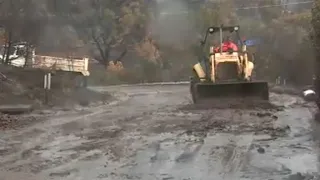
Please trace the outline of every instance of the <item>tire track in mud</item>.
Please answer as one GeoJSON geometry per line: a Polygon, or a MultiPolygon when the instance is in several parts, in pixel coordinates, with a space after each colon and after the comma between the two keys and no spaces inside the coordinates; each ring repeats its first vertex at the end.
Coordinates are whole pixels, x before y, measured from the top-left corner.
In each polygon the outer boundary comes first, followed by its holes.
{"type": "MultiPolygon", "coordinates": [[[[71,123],[71,122],[75,122],[80,120],[85,121],[89,120],[88,117],[90,117],[90,123],[97,122],[101,121],[101,117],[108,115],[110,117],[115,119],[111,120],[115,122],[120,121],[127,119],[131,119],[135,118],[131,115],[128,117],[121,117],[117,111],[125,112],[125,110],[121,110],[123,105],[124,106],[130,107],[130,102],[128,106],[128,99],[124,100],[126,101],[121,101],[116,104],[109,105],[98,108],[100,110],[85,115],[79,116],[72,116],[70,117],[66,116],[58,118],[54,118],[48,121],[50,123],[37,124],[37,125],[27,129],[25,131],[21,131],[13,135],[13,138],[23,138],[23,134],[28,133],[36,128],[43,130],[41,134],[36,139],[32,139],[33,143],[24,144],[23,150],[16,152],[12,157],[6,157],[8,160],[3,159],[4,164],[10,164],[12,158],[19,159],[19,155],[17,156],[15,155],[23,153],[27,150],[28,151],[33,151],[37,152],[34,147],[43,145],[45,141],[51,141],[56,140],[49,137],[53,134],[56,136],[61,136],[61,134],[57,128],[60,128],[61,125],[64,126],[71,123]],[[97,117],[97,120],[92,119],[97,117]],[[104,110],[107,108],[109,110],[104,110]],[[116,114],[115,116],[111,114],[116,114]],[[112,112],[113,109],[113,113],[112,112]]],[[[156,110],[156,108],[147,109],[146,111],[145,107],[141,107],[141,108],[138,112],[134,112],[135,116],[136,117],[143,116],[145,112],[152,110],[156,110]]],[[[18,167],[21,162],[19,163],[15,163],[18,167]]],[[[75,129],[82,130],[76,127],[75,127],[75,129]]],[[[85,143],[85,141],[80,142],[78,143],[85,143]]],[[[97,136],[94,138],[98,138],[101,136],[97,136]]],[[[155,94],[151,93],[152,97],[155,94]]],[[[11,138],[8,135],[7,139],[11,138]]],[[[92,150],[96,147],[91,147],[92,150]]],[[[43,149],[47,152],[49,150],[43,149]]],[[[131,114],[126,112],[125,114],[131,114]]],[[[77,124],[71,124],[72,126],[77,124]]],[[[15,166],[13,163],[11,166],[15,166]]],[[[72,140],[76,143],[77,141],[72,140]]],[[[134,102],[132,105],[134,106],[134,102]]],[[[62,142],[58,142],[59,144],[62,142]]],[[[155,107],[159,108],[158,106],[155,107]]],[[[137,111],[137,109],[134,110],[137,111]]]]}
{"type": "MultiPolygon", "coordinates": [[[[300,118],[299,113],[292,113],[293,109],[303,112],[301,116],[307,116],[305,109],[299,109],[301,104],[295,97],[283,95],[273,95],[274,100],[280,105],[284,105],[286,111],[275,109],[261,111],[265,106],[259,109],[230,109],[218,108],[211,110],[198,108],[180,109],[189,103],[189,95],[187,86],[154,86],[146,87],[140,86],[103,88],[99,90],[116,91],[120,97],[125,97],[124,101],[91,110],[88,114],[78,116],[53,118],[47,122],[21,130],[18,138],[15,134],[7,135],[8,142],[13,136],[18,143],[15,147],[18,151],[9,156],[5,156],[6,163],[0,163],[1,168],[10,169],[18,171],[22,169],[33,169],[34,173],[54,179],[103,179],[121,180],[132,179],[168,179],[172,180],[183,179],[192,179],[211,180],[213,176],[217,179],[259,179],[287,177],[291,172],[280,169],[271,174],[272,167],[286,166],[285,153],[281,148],[286,148],[290,150],[288,157],[293,157],[298,163],[305,159],[297,159],[295,153],[288,147],[288,143],[299,144],[293,140],[281,140],[288,137],[288,133],[281,128],[275,127],[276,122],[287,121],[282,126],[292,122],[289,118],[300,118]],[[36,128],[42,129],[37,138],[29,140],[22,136],[36,128]],[[21,152],[28,152],[23,161],[19,160],[21,152]],[[257,153],[257,149],[263,146],[264,154],[257,153]],[[266,165],[256,164],[256,162],[267,161],[266,165]],[[268,158],[273,160],[277,163],[268,162],[268,158]],[[273,151],[280,151],[279,155],[273,151]]],[[[314,157],[305,155],[311,153],[310,141],[302,140],[301,146],[310,147],[310,150],[299,149],[299,153],[308,159],[314,157]]],[[[293,132],[292,137],[299,131],[299,124],[293,132]]],[[[295,167],[288,166],[290,170],[294,172],[295,167]]],[[[310,161],[310,167],[315,163],[310,161]]]]}
{"type": "Polygon", "coordinates": [[[254,137],[253,139],[253,134],[244,135],[247,137],[242,138],[236,138],[232,141],[236,144],[233,146],[235,146],[232,151],[232,154],[229,158],[225,166],[222,174],[222,178],[225,179],[235,180],[241,177],[241,172],[243,165],[244,164],[245,164],[246,157],[248,154],[249,148],[251,147],[254,137]]]}
{"type": "MultiPolygon", "coordinates": [[[[242,151],[241,147],[243,146],[233,148],[231,159],[229,156],[229,160],[227,164],[227,165],[224,166],[223,165],[222,175],[224,171],[224,177],[228,177],[229,180],[233,175],[235,179],[238,179],[240,174],[241,166],[240,166],[242,162],[243,161],[241,156],[245,155],[247,153],[248,149],[251,145],[252,137],[250,142],[249,140],[249,144],[248,142],[242,151]],[[236,177],[237,175],[238,177],[236,177]],[[230,174],[231,173],[233,174],[230,174]]],[[[220,173],[218,173],[217,173],[215,177],[218,177],[218,174],[220,174],[221,174],[221,170],[220,173]]],[[[167,178],[174,179],[176,178],[170,177],[167,178]]],[[[192,161],[188,161],[188,163],[192,163],[192,161]]],[[[199,152],[199,148],[198,150],[195,152],[199,152]]],[[[157,166],[157,169],[159,169],[159,166],[157,166]]],[[[169,173],[163,173],[166,174],[171,174],[169,173]]],[[[178,156],[178,160],[179,158],[181,156],[178,156]]],[[[147,171],[151,171],[153,170],[149,170],[147,171]]],[[[194,171],[191,172],[195,173],[194,171]]],[[[184,155],[184,153],[181,154],[184,155]]],[[[201,150],[200,146],[199,147],[201,150]]],[[[163,163],[162,165],[164,166],[163,163]]],[[[180,179],[179,177],[178,179],[180,179]]]]}
{"type": "MultiPolygon", "coordinates": [[[[221,178],[223,179],[238,179],[240,176],[242,167],[241,164],[245,164],[246,156],[251,153],[249,152],[248,152],[252,145],[251,142],[252,144],[253,139],[251,138],[246,145],[241,145],[241,143],[230,149],[233,149],[231,157],[226,155],[229,159],[226,164],[218,174],[222,174],[225,175],[221,178]]],[[[286,108],[290,107],[297,107],[301,106],[301,102],[295,98],[285,95],[279,96],[284,98],[281,99],[283,100],[278,100],[276,101],[278,105],[282,105],[286,108]]],[[[200,153],[201,149],[203,147],[202,145],[197,149],[196,153],[200,153]]],[[[270,139],[269,137],[261,137],[263,138],[259,140],[265,141],[267,141],[263,139],[270,139]]],[[[174,179],[176,179],[171,176],[167,178],[174,179]]],[[[279,117],[275,116],[275,120],[279,117]]],[[[261,177],[256,178],[261,180],[261,177]]],[[[256,118],[261,118],[261,114],[260,116],[256,118]]],[[[202,179],[207,179],[205,178],[199,178],[202,179]]],[[[270,138],[273,140],[274,140],[274,138],[270,138]]],[[[267,114],[268,116],[268,113],[264,113],[267,114]]],[[[251,137],[253,136],[248,135],[251,137]]],[[[211,177],[213,176],[208,176],[211,177]]]]}

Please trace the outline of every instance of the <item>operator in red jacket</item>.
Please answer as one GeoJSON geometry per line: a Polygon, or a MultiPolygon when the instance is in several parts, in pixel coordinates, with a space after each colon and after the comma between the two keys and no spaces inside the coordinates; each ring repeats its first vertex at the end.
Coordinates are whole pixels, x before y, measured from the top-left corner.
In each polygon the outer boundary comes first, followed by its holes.
{"type": "MultiPolygon", "coordinates": [[[[223,44],[222,45],[222,52],[228,52],[229,50],[230,49],[231,49],[235,52],[239,51],[238,50],[238,48],[236,44],[232,42],[229,36],[227,36],[224,40],[223,44]]],[[[215,52],[218,53],[220,52],[220,47],[216,47],[218,48],[215,48],[215,52]]]]}

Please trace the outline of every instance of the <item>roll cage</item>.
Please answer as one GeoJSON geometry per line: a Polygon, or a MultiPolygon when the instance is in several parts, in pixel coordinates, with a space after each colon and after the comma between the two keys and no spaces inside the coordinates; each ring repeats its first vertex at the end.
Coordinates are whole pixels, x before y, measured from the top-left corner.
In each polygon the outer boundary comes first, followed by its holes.
{"type": "MultiPolygon", "coordinates": [[[[220,45],[220,53],[222,53],[223,34],[223,32],[227,31],[231,33],[235,32],[236,34],[237,41],[239,41],[241,47],[243,46],[243,42],[241,40],[239,32],[240,27],[238,26],[226,26],[220,25],[222,26],[212,26],[207,29],[206,32],[204,39],[201,41],[201,45],[202,51],[206,43],[208,36],[215,33],[219,33],[220,45]]],[[[242,51],[242,48],[240,48],[240,51],[242,51]]]]}

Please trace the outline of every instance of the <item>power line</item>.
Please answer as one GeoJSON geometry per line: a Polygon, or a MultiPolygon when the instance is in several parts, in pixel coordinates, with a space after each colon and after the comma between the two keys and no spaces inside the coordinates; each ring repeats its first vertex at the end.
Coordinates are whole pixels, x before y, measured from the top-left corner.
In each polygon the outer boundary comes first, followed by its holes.
{"type": "MultiPolygon", "coordinates": [[[[257,9],[270,8],[274,7],[278,7],[290,5],[308,4],[310,4],[314,2],[312,1],[304,1],[302,2],[285,3],[283,4],[268,5],[258,6],[253,6],[234,8],[236,10],[240,10],[257,9]]],[[[172,13],[168,12],[163,12],[159,14],[163,15],[168,15],[183,14],[187,14],[190,12],[186,11],[177,11],[179,12],[172,13]]]]}
{"type": "Polygon", "coordinates": [[[238,8],[234,8],[237,10],[241,10],[254,9],[266,8],[273,7],[278,7],[290,5],[306,4],[309,4],[314,2],[312,1],[303,1],[305,2],[301,2],[287,3],[283,4],[271,5],[255,6],[238,8]]]}
{"type": "MultiPolygon", "coordinates": [[[[270,0],[252,0],[251,3],[254,2],[261,2],[265,1],[266,2],[270,2],[270,0]]],[[[243,0],[233,0],[233,2],[241,1],[243,0]]],[[[278,2],[282,2],[284,0],[275,0],[278,2]]],[[[273,2],[275,2],[274,0],[273,2]]],[[[304,2],[303,0],[302,2],[304,2]]],[[[290,1],[291,0],[289,0],[289,1],[290,1]]],[[[301,2],[301,1],[300,0],[300,2],[301,2]]],[[[249,3],[250,3],[250,2],[249,1],[249,3]]]]}

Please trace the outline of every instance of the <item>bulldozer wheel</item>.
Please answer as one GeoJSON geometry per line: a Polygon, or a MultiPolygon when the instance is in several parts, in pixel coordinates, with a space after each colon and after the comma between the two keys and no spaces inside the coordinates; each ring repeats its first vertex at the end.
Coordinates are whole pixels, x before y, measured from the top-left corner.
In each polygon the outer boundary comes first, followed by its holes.
{"type": "Polygon", "coordinates": [[[193,82],[191,82],[190,87],[190,89],[192,100],[194,104],[197,103],[198,97],[197,99],[197,94],[195,86],[195,83],[193,82]]]}
{"type": "Polygon", "coordinates": [[[193,71],[193,75],[191,80],[190,83],[190,91],[192,98],[192,100],[194,104],[197,103],[198,99],[197,91],[196,87],[196,83],[200,82],[200,80],[196,73],[196,72],[193,71]]]}
{"type": "Polygon", "coordinates": [[[251,76],[250,77],[250,81],[257,79],[256,78],[256,74],[255,70],[253,70],[251,76]]]}
{"type": "Polygon", "coordinates": [[[256,80],[256,73],[253,69],[251,76],[250,75],[248,81],[251,81],[249,82],[256,80]]]}

